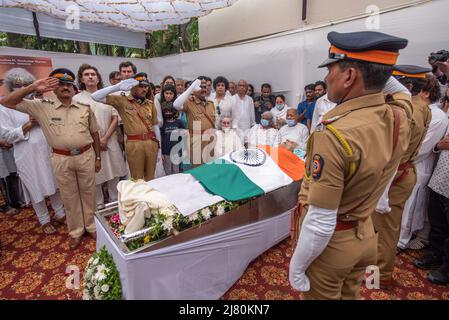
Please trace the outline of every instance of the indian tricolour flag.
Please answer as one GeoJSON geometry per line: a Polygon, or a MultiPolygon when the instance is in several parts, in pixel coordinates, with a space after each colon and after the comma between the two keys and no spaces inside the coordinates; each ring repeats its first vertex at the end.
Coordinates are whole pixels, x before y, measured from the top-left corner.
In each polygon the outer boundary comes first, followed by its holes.
{"type": "Polygon", "coordinates": [[[173,203],[182,214],[186,216],[223,200],[236,201],[259,196],[287,185],[301,178],[304,171],[304,163],[291,152],[282,148],[266,148],[260,151],[265,155],[263,164],[256,166],[233,162],[236,159],[231,159],[230,154],[224,156],[212,162],[190,170],[184,173],[170,175],[147,182],[149,186],[162,193],[173,203]]]}

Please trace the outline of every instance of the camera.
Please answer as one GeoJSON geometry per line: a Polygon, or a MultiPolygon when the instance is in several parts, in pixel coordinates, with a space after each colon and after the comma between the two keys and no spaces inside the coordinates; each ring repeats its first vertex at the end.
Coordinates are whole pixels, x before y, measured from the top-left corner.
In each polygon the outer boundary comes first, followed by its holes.
{"type": "Polygon", "coordinates": [[[437,62],[446,62],[449,58],[449,51],[443,50],[441,50],[434,53],[432,52],[429,57],[429,63],[433,64],[437,62]]]}

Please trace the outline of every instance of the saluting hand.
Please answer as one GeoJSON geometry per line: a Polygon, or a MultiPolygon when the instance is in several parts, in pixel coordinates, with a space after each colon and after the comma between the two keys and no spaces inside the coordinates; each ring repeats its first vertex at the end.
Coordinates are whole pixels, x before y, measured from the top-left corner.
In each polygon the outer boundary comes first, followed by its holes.
{"type": "Polygon", "coordinates": [[[59,80],[53,77],[49,77],[47,78],[37,80],[32,84],[34,91],[36,91],[42,93],[52,91],[57,88],[59,84],[59,80]]]}
{"type": "Polygon", "coordinates": [[[129,79],[124,80],[119,83],[119,90],[124,91],[128,91],[132,89],[134,87],[138,85],[139,85],[139,81],[133,78],[129,78],[129,79]]]}

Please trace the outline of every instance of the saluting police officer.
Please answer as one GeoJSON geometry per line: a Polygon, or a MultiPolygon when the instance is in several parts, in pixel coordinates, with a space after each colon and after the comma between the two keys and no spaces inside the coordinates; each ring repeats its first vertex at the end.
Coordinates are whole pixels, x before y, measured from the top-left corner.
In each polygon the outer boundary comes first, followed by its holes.
{"type": "Polygon", "coordinates": [[[304,178],[299,196],[301,210],[299,239],[290,263],[290,282],[295,289],[304,292],[305,299],[357,299],[366,267],[376,263],[377,239],[371,218],[372,213],[385,187],[397,168],[410,140],[409,120],[404,109],[389,105],[382,91],[390,76],[400,50],[407,46],[407,40],[377,32],[364,32],[342,33],[332,32],[327,35],[330,42],[329,58],[318,67],[327,67],[328,99],[338,104],[335,108],[327,113],[310,138],[304,178]]]}
{"type": "Polygon", "coordinates": [[[176,110],[185,112],[187,119],[187,125],[189,132],[190,162],[193,168],[213,160],[212,152],[214,147],[215,121],[215,107],[212,101],[207,99],[207,90],[206,77],[202,76],[196,79],[187,90],[174,101],[173,105],[176,110]]]}
{"type": "Polygon", "coordinates": [[[92,237],[96,239],[96,232],[93,213],[95,209],[95,175],[101,168],[99,129],[95,116],[88,105],[71,101],[76,92],[74,73],[67,69],[61,68],[51,72],[48,78],[38,80],[28,86],[14,92],[3,98],[0,103],[7,107],[26,113],[36,119],[42,129],[48,143],[52,148],[51,162],[60,190],[61,197],[65,207],[68,229],[70,237],[69,247],[74,250],[81,242],[83,234],[87,231],[92,237]],[[52,90],[56,96],[55,100],[44,99],[26,100],[25,97],[33,92],[44,93],[52,90]]]}
{"type": "Polygon", "coordinates": [[[393,72],[393,76],[406,86],[412,95],[401,93],[394,94],[393,97],[396,101],[402,101],[410,104],[412,113],[411,132],[410,143],[400,162],[397,173],[392,181],[391,186],[387,186],[386,192],[388,195],[387,200],[377,208],[372,217],[375,228],[378,233],[378,254],[377,265],[380,271],[380,288],[386,290],[391,289],[394,283],[392,277],[397,250],[397,246],[400,235],[402,217],[405,204],[407,200],[410,196],[416,183],[417,176],[414,161],[417,156],[431,120],[431,110],[427,105],[418,95],[425,81],[427,73],[431,72],[431,68],[426,68],[410,65],[396,65],[393,72]]]}
{"type": "Polygon", "coordinates": [[[154,179],[156,163],[161,157],[160,142],[160,132],[158,124],[157,113],[154,103],[146,98],[149,88],[149,81],[146,73],[141,72],[126,80],[124,80],[117,84],[97,91],[91,95],[94,100],[108,104],[114,107],[118,112],[122,120],[125,134],[127,138],[125,149],[131,175],[134,180],[143,179],[147,181],[154,179]],[[124,93],[120,95],[113,95],[112,93],[120,91],[127,91],[131,90],[129,96],[124,93]]]}

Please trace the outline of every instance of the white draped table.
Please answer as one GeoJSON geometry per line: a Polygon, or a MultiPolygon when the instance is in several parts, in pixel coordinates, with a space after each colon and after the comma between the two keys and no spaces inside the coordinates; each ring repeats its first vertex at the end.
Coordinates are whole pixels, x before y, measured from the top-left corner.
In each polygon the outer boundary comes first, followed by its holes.
{"type": "Polygon", "coordinates": [[[95,219],[97,230],[97,251],[105,244],[107,251],[112,254],[120,275],[124,299],[209,299],[220,299],[243,274],[250,262],[264,252],[278,243],[289,235],[290,225],[290,210],[274,217],[212,235],[148,252],[125,254],[117,247],[97,218],[95,219]]]}

